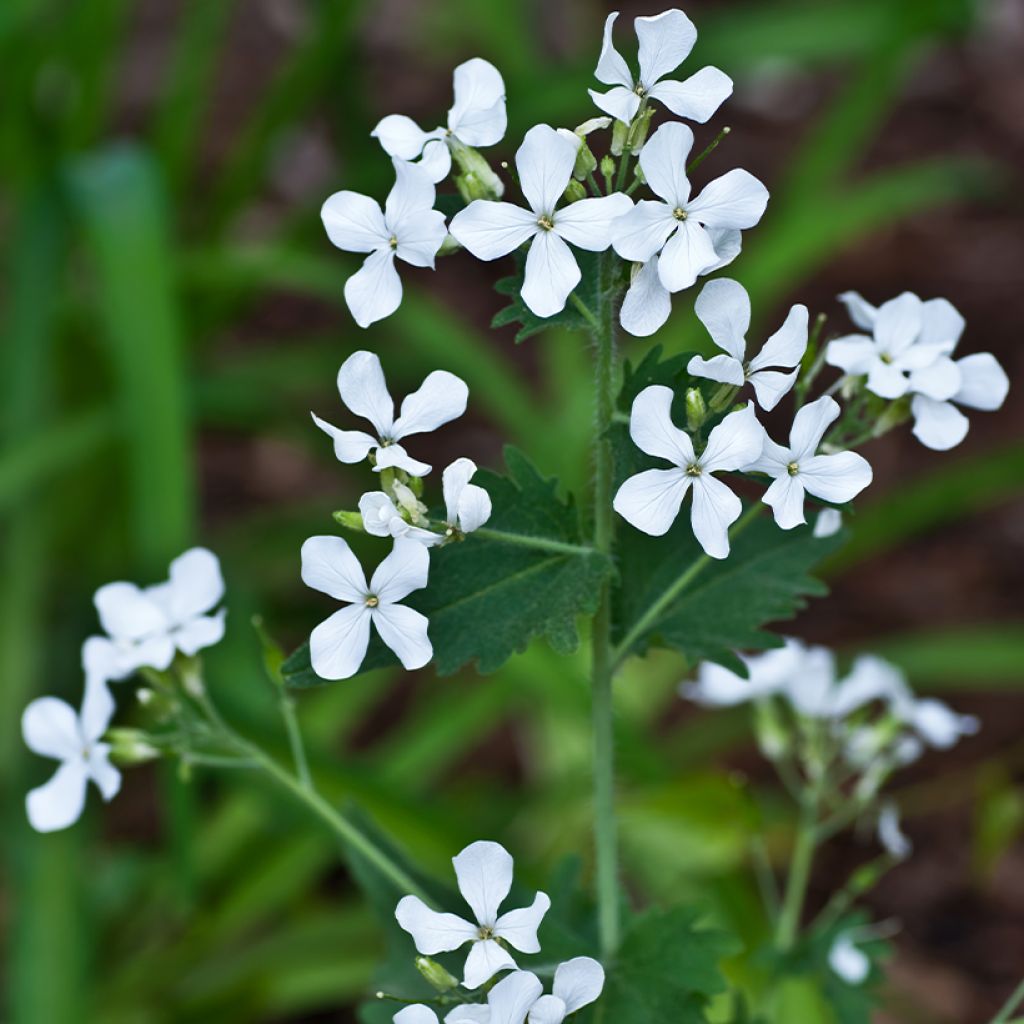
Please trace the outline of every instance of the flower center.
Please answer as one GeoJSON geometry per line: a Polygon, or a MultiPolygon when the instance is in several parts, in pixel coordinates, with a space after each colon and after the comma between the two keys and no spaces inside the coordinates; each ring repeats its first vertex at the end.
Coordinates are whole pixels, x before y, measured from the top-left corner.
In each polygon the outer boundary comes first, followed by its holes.
{"type": "Polygon", "coordinates": [[[540,217],[537,222],[539,226],[545,231],[549,231],[553,229],[554,223],[551,216],[545,214],[540,217]]]}
{"type": "Polygon", "coordinates": [[[494,935],[492,926],[481,925],[478,930],[477,935],[479,941],[486,941],[492,939],[494,935]]]}
{"type": "Polygon", "coordinates": [[[787,472],[791,477],[795,477],[799,472],[799,467],[798,462],[794,461],[787,464],[787,472]]]}
{"type": "Polygon", "coordinates": [[[680,221],[684,221],[687,219],[688,215],[686,211],[680,207],[676,207],[673,211],[674,218],[680,221]]]}
{"type": "Polygon", "coordinates": [[[647,92],[646,88],[642,82],[637,82],[634,88],[634,92],[638,97],[642,98],[646,96],[647,92]]]}
{"type": "Polygon", "coordinates": [[[686,474],[691,477],[699,477],[702,473],[702,468],[699,463],[694,462],[687,466],[686,470],[686,474]]]}
{"type": "Polygon", "coordinates": [[[893,363],[893,356],[887,353],[882,352],[879,357],[883,363],[888,365],[893,363]]]}
{"type": "Polygon", "coordinates": [[[379,598],[374,595],[369,595],[366,599],[365,603],[367,607],[372,608],[376,608],[379,604],[379,598]]]}
{"type": "Polygon", "coordinates": [[[398,240],[396,236],[392,235],[389,240],[389,245],[392,250],[396,250],[398,245],[398,240]]]}

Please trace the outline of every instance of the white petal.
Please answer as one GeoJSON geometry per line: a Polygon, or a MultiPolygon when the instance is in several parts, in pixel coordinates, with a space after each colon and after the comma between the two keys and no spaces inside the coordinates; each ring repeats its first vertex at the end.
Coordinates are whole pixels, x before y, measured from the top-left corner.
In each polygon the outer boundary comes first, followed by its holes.
{"type": "Polygon", "coordinates": [[[375,454],[375,461],[374,470],[380,472],[389,468],[398,468],[413,476],[420,477],[427,475],[431,470],[431,466],[409,456],[405,448],[396,442],[378,448],[375,454]]]}
{"type": "Polygon", "coordinates": [[[927,699],[914,702],[910,723],[926,742],[937,748],[946,749],[954,745],[962,736],[977,733],[979,726],[978,720],[972,716],[959,715],[942,702],[934,699],[927,699]]]}
{"type": "MultiPolygon", "coordinates": [[[[428,636],[429,621],[422,613],[400,604],[382,603],[371,611],[372,621],[383,641],[398,657],[404,668],[411,671],[427,664],[433,656],[433,648],[428,636]]],[[[408,543],[414,543],[426,553],[426,547],[410,538],[408,543]]]]}
{"type": "Polygon", "coordinates": [[[841,411],[837,402],[829,396],[824,396],[804,406],[796,413],[790,433],[790,446],[795,460],[799,462],[815,453],[827,429],[838,417],[841,411]]]}
{"type": "Polygon", "coordinates": [[[871,483],[873,476],[870,464],[860,455],[850,450],[834,454],[814,456],[801,461],[799,476],[805,488],[810,494],[827,501],[840,504],[850,501],[871,483]]]}
{"type": "Polygon", "coordinates": [[[662,283],[670,292],[677,292],[692,286],[698,276],[710,268],[718,258],[708,233],[695,219],[691,218],[680,223],[674,235],[670,238],[662,251],[658,264],[659,276],[662,283]]]}
{"type": "Polygon", "coordinates": [[[804,502],[805,490],[799,476],[791,476],[787,474],[778,476],[764,494],[762,500],[772,509],[776,523],[782,529],[788,530],[806,522],[804,511],[804,502]]]}
{"type": "Polygon", "coordinates": [[[909,386],[909,382],[906,376],[897,366],[885,362],[880,358],[876,358],[868,368],[866,385],[867,389],[883,398],[896,399],[907,393],[909,386]]]}
{"type": "Polygon", "coordinates": [[[400,535],[403,531],[401,527],[407,525],[390,497],[382,491],[364,493],[360,499],[358,505],[365,531],[370,535],[382,537],[400,535]]]}
{"type": "Polygon", "coordinates": [[[224,597],[224,583],[219,561],[215,554],[204,548],[192,548],[171,562],[169,574],[170,592],[169,591],[171,620],[180,624],[193,617],[208,612],[224,597]]]}
{"type": "Polygon", "coordinates": [[[483,526],[491,516],[492,510],[492,502],[489,494],[484,488],[470,484],[464,490],[460,498],[458,508],[458,524],[463,533],[469,533],[483,526]]]}
{"type": "Polygon", "coordinates": [[[749,374],[748,379],[754,389],[758,404],[766,411],[770,411],[775,408],[779,401],[791,390],[797,379],[798,371],[794,369],[787,373],[771,370],[760,370],[749,374]]]}
{"type": "Polygon", "coordinates": [[[509,203],[477,199],[454,216],[449,227],[452,236],[476,258],[488,261],[504,256],[513,251],[538,232],[537,215],[509,203]]]}
{"type": "Polygon", "coordinates": [[[78,820],[84,807],[87,778],[85,762],[79,758],[60,765],[49,781],[29,792],[26,799],[26,809],[30,824],[37,832],[50,832],[66,828],[78,820]]]}
{"type": "Polygon", "coordinates": [[[93,598],[101,624],[106,632],[115,639],[124,641],[137,640],[167,628],[166,616],[159,606],[154,602],[136,585],[125,582],[116,582],[100,587],[93,598]]]}
{"type": "Polygon", "coordinates": [[[108,802],[120,791],[122,779],[120,771],[110,763],[110,745],[103,743],[94,743],[90,749],[86,765],[88,777],[92,780],[99,790],[104,800],[108,802]]]}
{"type": "Polygon", "coordinates": [[[448,233],[444,214],[435,210],[422,210],[412,219],[398,227],[396,256],[412,266],[434,268],[436,255],[448,233]]]}
{"type": "Polygon", "coordinates": [[[901,829],[898,809],[894,803],[886,802],[881,809],[878,820],[878,837],[882,845],[890,855],[898,860],[905,860],[912,852],[912,846],[908,838],[901,829]]]}
{"type": "Polygon", "coordinates": [[[115,680],[123,678],[131,669],[126,663],[117,645],[106,637],[93,636],[86,639],[82,646],[81,657],[83,671],[87,679],[115,680]]]}
{"type": "Polygon", "coordinates": [[[627,124],[632,120],[640,106],[640,99],[631,87],[617,86],[603,93],[588,88],[588,92],[595,105],[613,118],[627,124]]]}
{"type": "Polygon", "coordinates": [[[676,69],[691,52],[696,41],[697,31],[692,21],[681,10],[673,9],[651,17],[639,17],[633,20],[639,42],[640,80],[649,89],[663,77],[676,69]]]}
{"type": "Polygon", "coordinates": [[[175,651],[174,643],[169,634],[162,634],[135,643],[130,649],[123,652],[122,656],[127,674],[143,667],[150,667],[160,671],[166,670],[173,660],[175,651]]]}
{"type": "Polygon", "coordinates": [[[518,971],[502,980],[488,993],[488,1002],[491,1012],[490,1024],[522,1024],[530,1008],[542,994],[543,988],[538,978],[530,972],[518,971]]]}
{"type": "Polygon", "coordinates": [[[578,957],[562,963],[556,968],[553,985],[553,993],[564,1002],[567,1013],[574,1013],[582,1007],[595,1001],[601,994],[605,980],[605,972],[600,963],[589,957],[578,957]]]}
{"type": "Polygon", "coordinates": [[[783,324],[766,342],[759,353],[750,361],[749,370],[756,371],[771,367],[793,368],[798,366],[806,350],[808,339],[808,324],[809,316],[807,307],[798,303],[792,307],[783,324]]]}
{"type": "Polygon", "coordinates": [[[620,310],[620,323],[624,330],[636,337],[649,337],[664,325],[671,312],[671,293],[661,284],[657,267],[657,257],[653,257],[644,263],[633,276],[620,310]]]}
{"type": "Polygon", "coordinates": [[[446,467],[442,475],[442,491],[445,504],[447,521],[451,523],[457,522],[459,500],[464,490],[476,472],[477,466],[470,458],[459,458],[446,467]]]}
{"type": "Polygon", "coordinates": [[[838,509],[824,508],[818,513],[812,533],[813,537],[820,539],[835,535],[842,527],[842,514],[838,509]]]}
{"type": "Polygon", "coordinates": [[[722,354],[708,359],[698,356],[692,357],[687,366],[688,373],[692,376],[697,376],[736,386],[741,386],[745,380],[744,368],[741,362],[732,356],[722,354]]]}
{"type": "Polygon", "coordinates": [[[357,351],[347,358],[340,367],[337,378],[337,386],[341,400],[351,412],[370,421],[381,438],[389,436],[393,421],[393,402],[387,388],[379,357],[374,353],[366,351],[357,351]]]}
{"type": "Polygon", "coordinates": [[[199,616],[190,620],[171,634],[171,638],[178,650],[189,656],[194,656],[198,651],[215,645],[222,640],[225,632],[225,619],[226,613],[223,609],[216,614],[199,616]]]}
{"type": "Polygon", "coordinates": [[[421,154],[426,143],[436,137],[436,132],[427,132],[422,129],[410,118],[404,115],[394,114],[381,119],[370,134],[377,139],[387,154],[405,160],[413,160],[421,154]]]}
{"type": "Polygon", "coordinates": [[[611,244],[611,224],[618,218],[630,212],[633,207],[633,200],[621,193],[579,200],[557,211],[554,220],[555,232],[568,242],[588,251],[599,252],[608,249],[611,244]]]}
{"type": "Polygon", "coordinates": [[[449,1011],[444,1018],[445,1024],[490,1024],[490,1008],[485,1004],[461,1004],[449,1011]]]}
{"type": "Polygon", "coordinates": [[[875,655],[861,655],[855,661],[849,674],[837,687],[834,708],[836,716],[843,716],[873,701],[882,700],[888,702],[901,701],[910,696],[904,675],[896,666],[875,655]]]}
{"type": "Polygon", "coordinates": [[[301,578],[306,585],[340,601],[362,603],[368,592],[365,576],[358,560],[345,540],[341,537],[320,535],[309,538],[303,543],[301,550],[301,578]]]}
{"type": "Polygon", "coordinates": [[[418,389],[403,400],[399,417],[394,424],[393,436],[396,441],[413,434],[433,431],[442,425],[460,417],[465,412],[468,400],[468,387],[462,379],[448,371],[436,370],[429,374],[418,389]]]}
{"type": "Polygon", "coordinates": [[[510,891],[513,874],[513,858],[499,843],[488,841],[478,841],[469,845],[452,859],[460,892],[473,911],[480,925],[493,926],[498,918],[498,909],[510,891]]]}
{"type": "Polygon", "coordinates": [[[826,350],[826,363],[853,375],[865,375],[877,359],[877,349],[873,340],[865,335],[849,335],[834,340],[829,343],[826,350]]]}
{"type": "Polygon", "coordinates": [[[711,182],[686,207],[689,214],[701,223],[713,227],[739,229],[751,228],[759,222],[766,208],[769,197],[768,190],[758,179],[743,169],[733,169],[711,182]]]}
{"type": "Polygon", "coordinates": [[[537,953],[541,949],[537,936],[538,929],[551,904],[550,898],[544,892],[538,892],[531,906],[506,912],[497,919],[494,930],[495,936],[504,940],[514,948],[524,953],[537,953]]]}
{"type": "Polygon", "coordinates": [[[610,231],[611,242],[616,252],[623,258],[637,262],[646,262],[661,250],[669,236],[677,227],[679,222],[674,218],[671,207],[664,203],[650,200],[642,200],[635,205],[633,209],[613,222],[610,231]]]}
{"type": "Polygon", "coordinates": [[[378,445],[378,439],[362,431],[343,431],[319,417],[314,413],[310,413],[317,427],[332,438],[335,456],[342,463],[350,464],[363,461],[372,449],[378,445]]]}
{"type": "Polygon", "coordinates": [[[692,442],[688,434],[674,425],[671,416],[671,408],[674,396],[671,389],[662,385],[652,385],[643,389],[633,401],[630,418],[630,432],[633,442],[646,454],[665,459],[683,468],[693,462],[695,458],[692,442]]]}
{"type": "Polygon", "coordinates": [[[330,241],[337,247],[343,250],[360,253],[369,253],[386,244],[389,237],[381,208],[376,201],[364,195],[350,191],[339,191],[328,197],[321,207],[321,218],[330,241]]]}
{"type": "Polygon", "coordinates": [[[968,431],[969,423],[968,418],[949,402],[938,402],[921,395],[914,395],[911,404],[911,409],[914,419],[913,435],[923,444],[930,449],[943,451],[948,450],[961,443],[968,431]]]}
{"type": "Polygon", "coordinates": [[[426,586],[428,578],[429,564],[429,557],[422,545],[401,538],[395,540],[392,550],[380,563],[374,573],[369,586],[369,591],[379,599],[380,605],[397,603],[412,592],[426,586]]]}
{"type": "Polygon", "coordinates": [[[628,478],[617,491],[613,504],[615,511],[634,527],[652,536],[662,536],[670,529],[679,513],[680,507],[692,480],[682,469],[666,470],[648,470],[628,478]]]}
{"type": "MultiPolygon", "coordinates": [[[[489,939],[473,942],[464,969],[463,985],[468,989],[476,989],[501,971],[516,968],[516,963],[509,953],[494,940],[489,939]]],[[[492,1024],[497,1020],[492,1007],[489,1011],[489,1019],[492,1024]]],[[[491,997],[489,994],[489,1007],[491,997]]]]}
{"type": "Polygon", "coordinates": [[[879,348],[890,355],[896,355],[911,347],[919,336],[922,324],[921,308],[923,303],[914,293],[905,292],[896,298],[888,301],[879,307],[874,326],[874,335],[879,348]]]}
{"type": "Polygon", "coordinates": [[[53,697],[42,697],[32,701],[24,710],[21,723],[24,742],[31,751],[42,756],[63,760],[69,760],[80,756],[84,744],[77,714],[71,706],[61,699],[53,697]]]}
{"type": "Polygon", "coordinates": [[[385,201],[384,218],[388,231],[388,239],[393,235],[400,237],[404,231],[433,208],[436,192],[434,185],[426,171],[421,167],[404,160],[393,159],[392,163],[396,178],[395,182],[385,201]]]}
{"type": "Polygon", "coordinates": [[[960,389],[962,380],[961,373],[957,365],[947,356],[941,356],[924,367],[912,370],[909,377],[909,387],[912,392],[922,394],[937,401],[945,401],[953,398],[960,389]]]}
{"type": "Polygon", "coordinates": [[[312,667],[317,675],[326,680],[338,680],[351,677],[358,671],[365,657],[369,640],[370,624],[370,611],[365,604],[353,604],[340,609],[313,629],[310,638],[310,654],[312,667]]]}
{"type": "Polygon", "coordinates": [[[633,84],[632,75],[626,62],[616,49],[613,40],[613,27],[619,12],[613,12],[608,15],[604,24],[602,46],[599,58],[594,74],[597,79],[605,84],[621,86],[632,92],[633,84]]]}
{"type": "Polygon", "coordinates": [[[710,119],[733,91],[733,80],[727,75],[715,67],[707,66],[682,81],[663,81],[656,84],[649,92],[650,98],[658,100],[676,115],[702,124],[710,119]]]}
{"type": "Polygon", "coordinates": [[[742,233],[737,229],[708,227],[707,230],[715,249],[717,258],[717,262],[701,273],[707,274],[722,268],[733,262],[740,253],[742,248],[742,233]]]}
{"type": "Polygon", "coordinates": [[[864,952],[855,946],[847,936],[841,935],[835,941],[830,951],[828,959],[832,969],[838,976],[849,984],[854,985],[860,984],[867,978],[870,971],[870,960],[864,952]]]}
{"type": "Polygon", "coordinates": [[[395,916],[400,926],[412,936],[416,948],[421,954],[430,955],[455,950],[468,941],[474,940],[477,935],[477,926],[451,913],[440,913],[431,909],[416,896],[404,896],[396,907],[395,916]]]}
{"type": "Polygon", "coordinates": [[[567,140],[546,124],[535,126],[528,131],[515,157],[522,192],[532,209],[539,214],[551,214],[569,183],[576,158],[577,146],[567,140]]]}
{"type": "Polygon", "coordinates": [[[991,353],[976,353],[956,361],[961,375],[961,385],[954,397],[955,401],[968,407],[991,412],[1001,407],[1008,393],[1009,381],[1005,371],[991,353]]]}
{"type": "Polygon", "coordinates": [[[695,313],[717,345],[736,360],[743,362],[746,346],[746,334],[749,329],[751,314],[750,300],[746,290],[736,281],[726,278],[720,278],[705,284],[695,301],[695,313]]]}
{"type": "Polygon", "coordinates": [[[864,330],[873,331],[875,321],[877,314],[877,308],[868,302],[858,293],[854,291],[847,291],[837,297],[846,307],[849,315],[854,324],[864,330]]]}
{"type": "Polygon", "coordinates": [[[454,103],[448,114],[448,128],[463,142],[472,147],[484,147],[496,144],[503,138],[507,125],[505,101],[505,87],[501,74],[493,64],[481,58],[473,58],[456,67],[453,75],[454,103]]]}
{"type": "Polygon", "coordinates": [[[691,523],[695,537],[709,556],[718,559],[725,559],[729,553],[728,528],[742,513],[742,502],[727,486],[706,472],[694,480],[691,523]]]}
{"type": "Polygon", "coordinates": [[[924,301],[920,306],[921,328],[916,344],[927,346],[937,346],[947,353],[952,352],[962,335],[965,325],[964,318],[948,300],[941,298],[924,301]]]}
{"type": "Polygon", "coordinates": [[[438,1024],[438,1018],[435,1012],[424,1004],[414,1004],[402,1008],[392,1017],[393,1024],[438,1024]]]}
{"type": "Polygon", "coordinates": [[[762,439],[762,449],[758,458],[746,467],[746,471],[765,473],[773,477],[788,475],[788,465],[794,460],[790,449],[774,442],[765,432],[762,439]]]}
{"type": "Polygon", "coordinates": [[[555,995],[542,995],[533,1005],[529,1011],[527,1020],[529,1024],[560,1024],[565,1019],[567,1012],[564,1002],[555,995]]]}
{"type": "Polygon", "coordinates": [[[641,150],[639,161],[649,188],[672,208],[685,207],[690,195],[690,185],[686,172],[686,166],[693,144],[693,133],[688,126],[675,122],[670,122],[658,128],[641,150]]]}
{"type": "Polygon", "coordinates": [[[527,255],[522,293],[523,301],[534,314],[543,318],[553,316],[564,308],[569,295],[581,279],[581,273],[577,263],[566,243],[553,231],[541,231],[534,238],[527,255]]]}
{"type": "Polygon", "coordinates": [[[756,418],[752,402],[748,404],[743,409],[730,413],[711,431],[706,448],[700,457],[700,463],[704,470],[704,477],[710,472],[744,470],[761,455],[765,436],[764,429],[756,418]]]}
{"type": "Polygon", "coordinates": [[[383,248],[371,253],[357,272],[347,279],[343,290],[345,299],[353,318],[359,326],[364,328],[391,315],[400,306],[402,295],[401,281],[394,264],[395,252],[389,248],[383,248]]]}
{"type": "Polygon", "coordinates": [[[447,142],[442,139],[432,139],[425,144],[421,158],[417,161],[417,165],[435,185],[445,179],[451,170],[452,162],[451,154],[447,142]]]}

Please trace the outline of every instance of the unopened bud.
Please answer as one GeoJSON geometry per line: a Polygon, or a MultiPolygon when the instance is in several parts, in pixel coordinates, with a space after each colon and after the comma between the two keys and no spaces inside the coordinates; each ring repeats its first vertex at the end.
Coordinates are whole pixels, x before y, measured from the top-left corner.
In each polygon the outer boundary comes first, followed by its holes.
{"type": "Polygon", "coordinates": [[[653,113],[653,108],[648,106],[640,112],[631,125],[627,137],[627,146],[634,152],[638,152],[644,145],[653,113]]]}
{"type": "Polygon", "coordinates": [[[706,404],[701,391],[696,387],[687,389],[685,396],[685,404],[688,429],[693,432],[699,429],[707,418],[708,412],[706,404]]]}
{"type": "MultiPolygon", "coordinates": [[[[577,131],[573,132],[563,128],[558,128],[557,133],[564,138],[573,143],[576,148],[576,159],[573,170],[573,178],[577,181],[582,181],[597,168],[597,161],[584,139],[577,131]]],[[[567,189],[566,197],[569,202],[576,201],[570,197],[567,189]]],[[[585,198],[585,192],[577,198],[585,198]]]]}
{"type": "Polygon", "coordinates": [[[770,700],[760,700],[755,703],[755,732],[759,748],[765,757],[773,761],[778,760],[788,754],[791,747],[791,738],[779,715],[776,704],[770,700]]]}
{"type": "Polygon", "coordinates": [[[585,139],[590,133],[608,128],[612,123],[612,118],[608,116],[598,116],[589,119],[580,124],[574,129],[574,133],[580,137],[585,139]]]}
{"type": "Polygon", "coordinates": [[[436,255],[439,256],[447,256],[455,253],[461,251],[462,247],[454,236],[449,233],[447,233],[436,255]]]}
{"type": "Polygon", "coordinates": [[[614,160],[609,155],[605,155],[600,162],[599,167],[606,184],[606,190],[610,191],[612,182],[615,172],[616,165],[614,160]]]}
{"type": "Polygon", "coordinates": [[[202,698],[205,694],[205,686],[203,676],[201,659],[197,657],[179,657],[177,664],[179,675],[183,689],[190,696],[194,698],[202,698]]]}
{"type": "Polygon", "coordinates": [[[564,201],[570,204],[587,197],[587,192],[582,182],[573,178],[570,181],[563,194],[564,201]]]}
{"type": "Polygon", "coordinates": [[[623,152],[625,148],[631,125],[616,119],[613,129],[612,140],[610,147],[610,153],[615,156],[620,156],[623,152]]]}
{"type": "Polygon", "coordinates": [[[424,979],[437,991],[443,993],[456,988],[459,983],[457,979],[441,965],[429,957],[423,956],[417,956],[415,960],[415,966],[424,979]]]}
{"type": "Polygon", "coordinates": [[[148,734],[136,729],[126,728],[114,728],[108,730],[105,736],[105,741],[109,743],[111,747],[110,756],[114,762],[123,765],[131,765],[144,763],[158,758],[162,755],[160,750],[148,742],[148,734]]]}
{"type": "Polygon", "coordinates": [[[462,173],[455,176],[456,185],[464,200],[468,203],[476,199],[498,200],[504,193],[504,184],[490,166],[487,160],[478,151],[450,136],[449,146],[454,161],[462,173]]]}
{"type": "Polygon", "coordinates": [[[361,513],[357,511],[342,510],[338,510],[332,513],[332,517],[338,524],[347,529],[358,532],[364,532],[365,530],[361,513]]]}

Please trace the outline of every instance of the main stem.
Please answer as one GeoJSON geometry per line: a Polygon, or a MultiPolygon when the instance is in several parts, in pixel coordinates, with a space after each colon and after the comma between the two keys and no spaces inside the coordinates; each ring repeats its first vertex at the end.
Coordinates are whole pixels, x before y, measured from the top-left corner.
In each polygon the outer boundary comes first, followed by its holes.
{"type": "Polygon", "coordinates": [[[795,943],[798,934],[814,856],[818,841],[817,822],[819,807],[819,799],[816,787],[806,795],[801,811],[800,820],[782,907],[776,930],[776,947],[783,952],[789,951],[795,943]]]}

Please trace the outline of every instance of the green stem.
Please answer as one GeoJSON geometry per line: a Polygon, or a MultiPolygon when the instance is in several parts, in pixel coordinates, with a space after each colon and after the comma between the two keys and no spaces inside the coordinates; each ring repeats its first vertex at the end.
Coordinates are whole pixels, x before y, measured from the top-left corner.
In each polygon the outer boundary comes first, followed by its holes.
{"type": "Polygon", "coordinates": [[[577,556],[592,554],[595,550],[592,546],[572,544],[551,539],[510,533],[485,527],[481,527],[473,532],[470,536],[562,554],[577,556]]]}
{"type": "Polygon", "coordinates": [[[279,688],[279,706],[299,782],[305,789],[313,789],[313,784],[306,753],[300,729],[296,717],[294,701],[282,684],[279,688]]]}
{"type": "Polygon", "coordinates": [[[992,1020],[991,1024],[1017,1024],[1016,1021],[1011,1022],[1010,1018],[1014,1012],[1024,1001],[1024,980],[1022,980],[999,1012],[992,1020]]]}
{"type": "Polygon", "coordinates": [[[686,169],[688,175],[700,165],[718,146],[731,131],[731,127],[725,126],[719,133],[713,141],[696,157],[689,164],[686,169]]]}
{"type": "Polygon", "coordinates": [[[817,828],[818,798],[816,786],[805,798],[803,805],[781,912],[778,920],[776,934],[776,946],[782,953],[792,949],[798,934],[814,855],[818,842],[817,828]]]}

